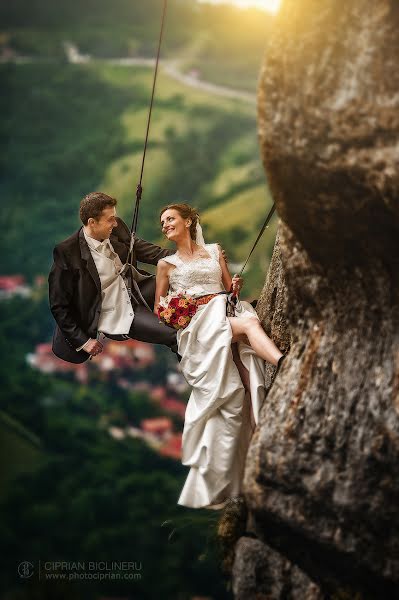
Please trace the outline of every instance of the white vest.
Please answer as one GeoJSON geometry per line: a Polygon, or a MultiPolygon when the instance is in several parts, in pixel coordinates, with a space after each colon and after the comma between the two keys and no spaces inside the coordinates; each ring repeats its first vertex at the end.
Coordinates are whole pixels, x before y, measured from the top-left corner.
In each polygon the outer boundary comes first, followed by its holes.
{"type": "Polygon", "coordinates": [[[101,284],[102,304],[98,327],[98,331],[112,334],[128,334],[134,317],[134,313],[125,281],[119,273],[123,265],[118,255],[114,251],[111,244],[108,239],[111,250],[115,253],[113,257],[109,258],[104,254],[96,250],[102,243],[89,237],[85,233],[85,238],[88,244],[99,275],[101,284]]]}

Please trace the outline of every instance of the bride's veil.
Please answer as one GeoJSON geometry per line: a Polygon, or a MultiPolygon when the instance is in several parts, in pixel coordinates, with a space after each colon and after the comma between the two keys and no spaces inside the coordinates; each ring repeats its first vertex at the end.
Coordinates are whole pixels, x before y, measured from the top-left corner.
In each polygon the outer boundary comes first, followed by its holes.
{"type": "Polygon", "coordinates": [[[199,222],[199,219],[198,219],[196,227],[196,238],[195,242],[199,245],[204,247],[205,245],[205,241],[203,235],[202,228],[199,222]]]}

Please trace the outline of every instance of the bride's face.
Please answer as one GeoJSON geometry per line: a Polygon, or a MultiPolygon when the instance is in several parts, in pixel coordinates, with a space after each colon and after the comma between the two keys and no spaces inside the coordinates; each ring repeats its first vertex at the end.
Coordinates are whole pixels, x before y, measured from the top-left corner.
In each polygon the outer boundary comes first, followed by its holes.
{"type": "Polygon", "coordinates": [[[176,209],[167,209],[161,216],[161,220],[160,220],[162,231],[166,237],[170,240],[175,241],[179,239],[183,239],[185,236],[189,235],[189,226],[188,228],[189,219],[184,219],[176,209]]]}

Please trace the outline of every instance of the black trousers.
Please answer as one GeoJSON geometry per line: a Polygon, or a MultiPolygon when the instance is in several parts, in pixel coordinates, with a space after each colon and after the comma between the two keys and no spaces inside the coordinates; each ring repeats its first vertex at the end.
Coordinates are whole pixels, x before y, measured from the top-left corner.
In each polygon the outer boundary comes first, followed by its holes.
{"type": "MultiPolygon", "coordinates": [[[[128,334],[104,334],[109,338],[114,340],[123,341],[128,337],[140,341],[164,345],[170,348],[179,358],[177,345],[176,330],[160,322],[155,314],[143,305],[133,303],[134,313],[134,317],[128,334]]],[[[148,305],[153,309],[155,294],[155,276],[143,282],[140,286],[140,290],[148,305]]]]}

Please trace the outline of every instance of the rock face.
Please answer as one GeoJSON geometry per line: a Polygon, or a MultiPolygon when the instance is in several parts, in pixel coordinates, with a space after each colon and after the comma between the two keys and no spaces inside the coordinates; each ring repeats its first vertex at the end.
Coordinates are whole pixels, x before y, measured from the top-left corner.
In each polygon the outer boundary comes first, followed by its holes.
{"type": "Polygon", "coordinates": [[[270,390],[248,454],[245,485],[251,527],[261,541],[241,538],[236,548],[233,583],[237,598],[294,599],[337,598],[381,600],[399,598],[399,2],[394,0],[285,0],[266,53],[259,89],[259,132],[264,166],[281,221],[272,263],[257,309],[268,333],[289,355],[270,390]]]}

